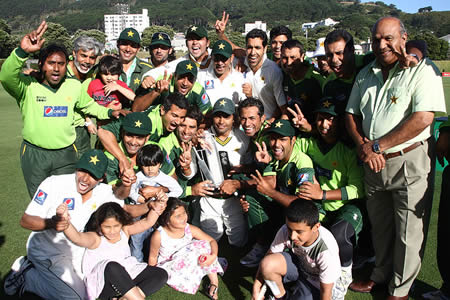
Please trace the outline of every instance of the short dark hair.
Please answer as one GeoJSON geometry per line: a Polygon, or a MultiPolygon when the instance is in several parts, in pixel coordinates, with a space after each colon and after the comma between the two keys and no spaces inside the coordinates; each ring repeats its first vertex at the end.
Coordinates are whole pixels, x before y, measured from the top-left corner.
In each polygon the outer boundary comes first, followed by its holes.
{"type": "Polygon", "coordinates": [[[317,206],[311,201],[299,198],[290,203],[286,210],[286,217],[289,222],[300,223],[305,223],[311,227],[318,223],[319,223],[319,212],[317,206]]]}
{"type": "Polygon", "coordinates": [[[48,46],[40,50],[39,55],[38,63],[40,71],[42,71],[42,67],[45,62],[49,56],[55,53],[63,53],[67,63],[69,59],[68,54],[68,53],[65,47],[61,45],[57,44],[49,44],[48,46]]]}
{"type": "Polygon", "coordinates": [[[99,70],[97,78],[98,76],[99,78],[100,74],[107,75],[105,74],[119,75],[122,73],[123,67],[121,62],[120,59],[114,56],[110,55],[105,55],[107,56],[102,57],[99,62],[99,70]]]}
{"type": "Polygon", "coordinates": [[[336,29],[329,33],[328,33],[324,42],[325,48],[328,46],[326,45],[336,42],[340,40],[344,40],[346,44],[345,49],[353,53],[355,49],[354,46],[354,42],[353,37],[350,33],[343,29],[336,29]]]}
{"type": "Polygon", "coordinates": [[[118,203],[114,202],[108,202],[103,204],[93,213],[86,226],[85,231],[89,231],[96,232],[100,236],[102,236],[101,225],[106,219],[110,218],[114,218],[123,226],[129,225],[133,223],[133,219],[118,203]]]}
{"type": "Polygon", "coordinates": [[[166,207],[162,214],[160,216],[158,220],[158,224],[163,227],[168,225],[170,218],[175,210],[180,207],[184,207],[185,210],[188,215],[187,204],[177,198],[173,197],[169,197],[166,207]]]}
{"type": "Polygon", "coordinates": [[[143,146],[137,153],[136,162],[139,167],[148,166],[154,166],[158,164],[162,164],[164,160],[164,156],[163,152],[159,146],[155,144],[150,144],[143,146]]]}
{"type": "Polygon", "coordinates": [[[181,94],[177,92],[173,92],[175,93],[170,93],[163,101],[162,105],[164,109],[166,112],[170,110],[172,106],[172,105],[176,105],[178,107],[182,109],[188,109],[188,102],[184,95],[181,94]]]}
{"type": "Polygon", "coordinates": [[[248,97],[239,103],[238,108],[239,117],[243,108],[252,107],[257,107],[258,109],[258,114],[261,118],[264,114],[264,106],[261,100],[252,97],[248,97]]]}
{"type": "Polygon", "coordinates": [[[298,48],[299,48],[301,54],[305,53],[303,44],[299,41],[294,39],[289,39],[283,43],[281,47],[281,51],[282,51],[287,48],[287,49],[298,48]]]}
{"type": "Polygon", "coordinates": [[[188,118],[196,120],[197,124],[197,127],[200,126],[200,125],[203,120],[203,115],[197,105],[192,105],[188,107],[187,112],[185,118],[188,118]]]}
{"type": "Polygon", "coordinates": [[[263,43],[263,47],[267,46],[268,42],[268,40],[266,32],[262,30],[256,28],[247,33],[246,38],[246,44],[247,44],[249,39],[259,38],[261,39],[263,43]]]}
{"type": "Polygon", "coordinates": [[[281,26],[277,26],[271,29],[270,34],[270,40],[272,40],[276,37],[280,35],[285,35],[289,41],[289,39],[292,39],[292,31],[287,27],[283,25],[279,25],[281,26]]]}

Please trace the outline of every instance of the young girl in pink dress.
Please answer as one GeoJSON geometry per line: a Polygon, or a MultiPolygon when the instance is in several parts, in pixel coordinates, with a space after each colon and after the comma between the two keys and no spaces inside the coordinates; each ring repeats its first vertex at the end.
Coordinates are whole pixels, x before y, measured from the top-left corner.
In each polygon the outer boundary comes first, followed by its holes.
{"type": "Polygon", "coordinates": [[[168,272],[168,279],[167,284],[176,290],[186,293],[192,294],[196,293],[203,277],[206,275],[209,277],[210,283],[208,290],[208,296],[212,299],[217,299],[218,278],[217,273],[222,273],[223,270],[217,259],[218,251],[218,245],[216,241],[197,227],[187,223],[188,217],[186,210],[185,204],[177,198],[169,198],[166,209],[162,214],[158,221],[161,226],[152,234],[149,259],[149,265],[161,267],[168,272]]]}
{"type": "MultiPolygon", "coordinates": [[[[117,203],[109,202],[100,206],[88,225],[89,232],[78,232],[69,221],[69,227],[63,233],[76,245],[87,248],[83,258],[82,266],[88,299],[109,299],[113,297],[121,297],[131,300],[141,300],[160,289],[167,282],[167,272],[163,269],[138,262],[136,258],[131,255],[128,243],[129,236],[143,231],[154,225],[165,204],[158,205],[155,210],[151,209],[146,218],[133,223],[132,217],[117,203]]],[[[68,206],[63,203],[57,209],[57,216],[68,220],[68,206]]]]}

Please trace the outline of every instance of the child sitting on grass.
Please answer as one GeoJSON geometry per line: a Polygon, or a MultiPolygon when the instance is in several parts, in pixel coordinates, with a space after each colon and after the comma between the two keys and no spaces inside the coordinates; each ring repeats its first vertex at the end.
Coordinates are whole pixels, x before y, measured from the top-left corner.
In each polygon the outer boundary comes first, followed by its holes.
{"type": "Polygon", "coordinates": [[[334,284],[341,275],[341,269],[338,245],[332,234],[325,228],[320,226],[318,209],[312,200],[297,199],[290,204],[286,210],[286,224],[280,228],[268,252],[261,262],[253,286],[253,298],[258,299],[263,283],[269,288],[275,299],[331,300],[332,298],[334,284]],[[289,290],[285,288],[285,283],[294,283],[294,288],[289,290]]]}
{"type": "Polygon", "coordinates": [[[149,265],[161,267],[167,271],[169,276],[167,284],[176,290],[186,293],[192,294],[196,293],[203,277],[207,275],[210,281],[207,293],[210,299],[217,299],[218,279],[217,273],[224,272],[217,259],[218,251],[218,245],[216,241],[197,227],[187,223],[188,217],[185,204],[177,198],[169,198],[166,209],[160,217],[158,222],[161,226],[153,234],[151,240],[149,259],[149,265]]]}
{"type": "Polygon", "coordinates": [[[131,256],[128,240],[131,235],[144,231],[154,225],[160,213],[164,210],[167,197],[162,193],[157,196],[162,200],[154,205],[155,210],[151,209],[146,218],[134,223],[131,216],[117,203],[109,202],[100,206],[87,226],[89,232],[78,232],[69,220],[68,208],[65,202],[58,207],[56,213],[58,217],[68,220],[70,225],[64,231],[65,236],[78,246],[87,248],[83,258],[82,267],[85,276],[84,280],[86,287],[88,299],[110,299],[114,297],[123,297],[130,300],[135,299],[144,300],[149,295],[159,290],[167,282],[167,272],[163,269],[138,262],[135,257],[131,256]]]}

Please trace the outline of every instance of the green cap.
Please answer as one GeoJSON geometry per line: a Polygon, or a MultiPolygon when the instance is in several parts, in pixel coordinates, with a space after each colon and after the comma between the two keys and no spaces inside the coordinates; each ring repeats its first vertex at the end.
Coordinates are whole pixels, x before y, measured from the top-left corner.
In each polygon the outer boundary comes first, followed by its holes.
{"type": "Polygon", "coordinates": [[[106,156],[102,151],[97,149],[93,149],[88,151],[83,154],[76,164],[76,169],[81,169],[86,171],[90,173],[94,178],[98,179],[102,178],[107,170],[108,160],[106,156]]]}
{"type": "Polygon", "coordinates": [[[339,101],[332,97],[328,96],[320,99],[316,108],[314,111],[316,114],[316,112],[327,113],[332,115],[335,116],[339,115],[343,113],[345,109],[345,105],[344,101],[339,101]]]}
{"type": "Polygon", "coordinates": [[[212,113],[214,114],[217,112],[223,112],[229,115],[234,114],[235,112],[235,105],[233,101],[227,98],[220,98],[215,102],[212,113]]]}
{"type": "Polygon", "coordinates": [[[213,55],[217,54],[222,55],[228,58],[231,57],[232,53],[232,47],[227,41],[223,40],[219,40],[213,45],[211,55],[213,55]]]}
{"type": "Polygon", "coordinates": [[[186,38],[188,38],[190,34],[191,35],[195,35],[199,37],[200,39],[204,37],[206,37],[208,40],[208,33],[205,27],[201,26],[194,25],[190,27],[189,27],[186,34],[186,38]]]}
{"type": "Polygon", "coordinates": [[[150,46],[157,45],[164,45],[170,47],[171,47],[171,42],[170,38],[168,34],[163,32],[156,32],[158,33],[154,33],[151,40],[150,46]]]}
{"type": "Polygon", "coordinates": [[[190,73],[191,74],[195,77],[197,77],[197,73],[198,71],[196,66],[193,62],[189,60],[184,60],[186,61],[182,61],[177,64],[175,72],[176,75],[182,75],[190,73]]]}
{"type": "Polygon", "coordinates": [[[130,113],[125,116],[122,122],[122,129],[127,132],[132,134],[141,135],[149,135],[151,132],[152,126],[151,121],[147,114],[143,112],[132,112],[134,113],[130,113]]]}
{"type": "Polygon", "coordinates": [[[295,128],[292,126],[290,121],[288,120],[280,119],[274,121],[271,126],[267,131],[267,133],[274,133],[278,134],[282,136],[287,136],[292,137],[290,136],[295,136],[296,134],[295,128]]]}
{"type": "Polygon", "coordinates": [[[118,40],[130,41],[140,45],[141,41],[139,34],[135,29],[130,27],[131,28],[126,28],[121,32],[118,40]]]}

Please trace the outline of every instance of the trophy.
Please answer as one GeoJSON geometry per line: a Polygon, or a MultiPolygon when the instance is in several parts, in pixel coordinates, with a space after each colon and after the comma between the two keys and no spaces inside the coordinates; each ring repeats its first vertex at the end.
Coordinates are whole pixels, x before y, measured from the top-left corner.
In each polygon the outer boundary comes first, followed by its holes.
{"type": "Polygon", "coordinates": [[[214,135],[208,132],[205,132],[205,141],[210,147],[206,148],[208,149],[195,150],[199,168],[202,174],[203,180],[210,180],[214,189],[213,193],[218,194],[219,192],[219,188],[222,183],[226,177],[231,168],[227,151],[218,151],[216,146],[215,137],[214,135]]]}

